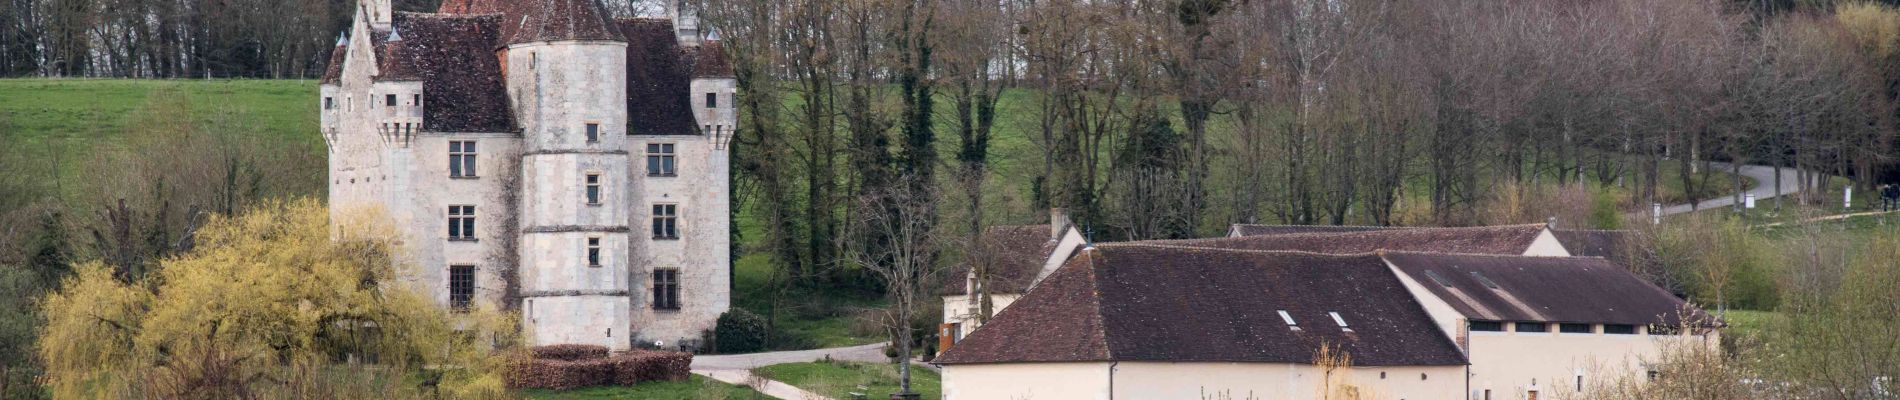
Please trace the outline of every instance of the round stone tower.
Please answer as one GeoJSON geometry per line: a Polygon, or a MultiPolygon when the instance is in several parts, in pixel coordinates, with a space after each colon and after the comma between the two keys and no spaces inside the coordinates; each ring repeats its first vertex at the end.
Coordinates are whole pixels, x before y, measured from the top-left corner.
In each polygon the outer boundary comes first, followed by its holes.
{"type": "Polygon", "coordinates": [[[627,144],[626,43],[593,0],[527,0],[533,4],[522,11],[502,53],[510,98],[523,130],[518,223],[520,227],[518,272],[523,323],[533,343],[598,344],[617,350],[630,348],[630,232],[628,212],[633,203],[626,188],[631,175],[627,144]]]}

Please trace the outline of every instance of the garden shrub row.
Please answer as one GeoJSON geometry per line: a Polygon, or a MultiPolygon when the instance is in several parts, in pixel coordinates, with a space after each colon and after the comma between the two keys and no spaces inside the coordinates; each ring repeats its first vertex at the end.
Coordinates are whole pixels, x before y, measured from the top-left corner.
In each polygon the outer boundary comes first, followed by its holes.
{"type": "Polygon", "coordinates": [[[630,386],[649,381],[677,381],[689,378],[692,355],[688,353],[640,350],[608,356],[604,347],[581,345],[553,345],[533,348],[535,358],[519,363],[511,368],[508,377],[508,385],[515,388],[534,388],[560,390],[597,386],[630,386]]]}

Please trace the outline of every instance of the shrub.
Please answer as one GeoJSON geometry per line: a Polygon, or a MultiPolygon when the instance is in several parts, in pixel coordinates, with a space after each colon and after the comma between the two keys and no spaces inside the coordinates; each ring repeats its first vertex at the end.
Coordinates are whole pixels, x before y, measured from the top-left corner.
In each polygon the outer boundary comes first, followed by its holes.
{"type": "Polygon", "coordinates": [[[720,353],[741,353],[762,351],[766,345],[767,324],[763,317],[743,309],[734,308],[724,313],[717,319],[713,336],[713,351],[720,353]]]}
{"type": "Polygon", "coordinates": [[[691,354],[679,352],[635,351],[608,359],[614,366],[613,384],[628,386],[647,381],[677,381],[687,379],[690,374],[691,354]]]}
{"type": "Polygon", "coordinates": [[[555,345],[540,346],[532,348],[533,358],[538,359],[573,361],[591,359],[606,358],[610,350],[604,346],[580,344],[557,344],[555,345]]]}
{"type": "MultiPolygon", "coordinates": [[[[515,388],[533,388],[559,390],[608,385],[630,386],[649,381],[678,381],[688,379],[692,355],[687,353],[637,350],[628,353],[607,357],[592,357],[570,360],[549,358],[526,360],[517,363],[508,375],[508,386],[515,388]]],[[[569,349],[581,349],[557,353],[562,356],[577,355],[586,356],[594,353],[584,345],[557,345],[569,349]]],[[[555,346],[544,346],[534,349],[537,355],[544,354],[542,349],[555,346]]]]}

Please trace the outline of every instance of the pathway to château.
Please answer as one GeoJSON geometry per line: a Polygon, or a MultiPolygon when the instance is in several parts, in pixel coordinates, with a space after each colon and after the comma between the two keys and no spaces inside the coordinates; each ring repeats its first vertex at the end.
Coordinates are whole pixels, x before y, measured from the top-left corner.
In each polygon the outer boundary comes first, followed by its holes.
{"type": "MultiPolygon", "coordinates": [[[[1781,189],[1777,192],[1775,185],[1776,170],[1773,166],[1755,165],[1742,165],[1740,171],[1741,175],[1757,182],[1754,187],[1743,194],[1753,194],[1759,202],[1781,195],[1793,194],[1800,191],[1803,187],[1797,170],[1792,168],[1781,168],[1781,189]]],[[[1734,204],[1735,198],[1732,194],[1705,200],[1693,206],[1687,203],[1665,206],[1660,214],[1667,216],[1691,212],[1697,210],[1729,206],[1734,204]]],[[[1731,164],[1720,162],[1710,162],[1710,167],[1718,171],[1733,172],[1731,164]]]]}
{"type": "Polygon", "coordinates": [[[763,379],[752,375],[751,369],[778,364],[820,361],[826,359],[842,361],[873,362],[888,362],[882,350],[885,343],[880,343],[834,348],[727,355],[695,356],[691,365],[692,373],[728,383],[750,387],[772,397],[789,400],[828,400],[825,396],[800,389],[781,382],[763,379]]]}

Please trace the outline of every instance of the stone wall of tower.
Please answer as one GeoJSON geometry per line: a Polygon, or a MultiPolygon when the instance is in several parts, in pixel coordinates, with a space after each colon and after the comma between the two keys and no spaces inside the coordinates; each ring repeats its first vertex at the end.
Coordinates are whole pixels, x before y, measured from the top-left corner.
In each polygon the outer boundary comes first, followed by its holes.
{"type": "Polygon", "coordinates": [[[630,348],[630,262],[628,178],[631,174],[626,146],[625,43],[608,41],[560,41],[510,45],[506,54],[508,87],[523,132],[520,159],[519,243],[519,276],[524,326],[534,344],[578,343],[603,345],[615,350],[630,348]],[[599,176],[603,199],[597,204],[587,203],[585,179],[590,173],[599,176]],[[586,257],[589,238],[601,241],[601,265],[591,266],[586,257]],[[598,141],[589,143],[584,132],[588,123],[599,126],[598,141]]]}
{"type": "Polygon", "coordinates": [[[732,105],[736,82],[731,79],[694,79],[690,84],[691,109],[702,130],[701,135],[659,136],[645,135],[635,136],[629,148],[641,166],[649,143],[674,144],[676,162],[676,176],[637,176],[635,192],[644,194],[645,202],[633,208],[637,216],[632,226],[650,225],[653,204],[675,204],[677,208],[680,237],[676,240],[653,239],[650,231],[636,237],[646,240],[644,250],[636,254],[636,264],[645,267],[632,278],[647,295],[636,298],[634,322],[640,334],[635,339],[648,343],[677,343],[698,338],[701,333],[712,328],[718,316],[730,308],[731,267],[730,250],[730,142],[736,119],[732,105]],[[679,270],[680,304],[678,310],[658,310],[653,307],[653,273],[654,269],[675,269],[679,270]],[[707,94],[715,96],[708,108],[707,94]]]}

